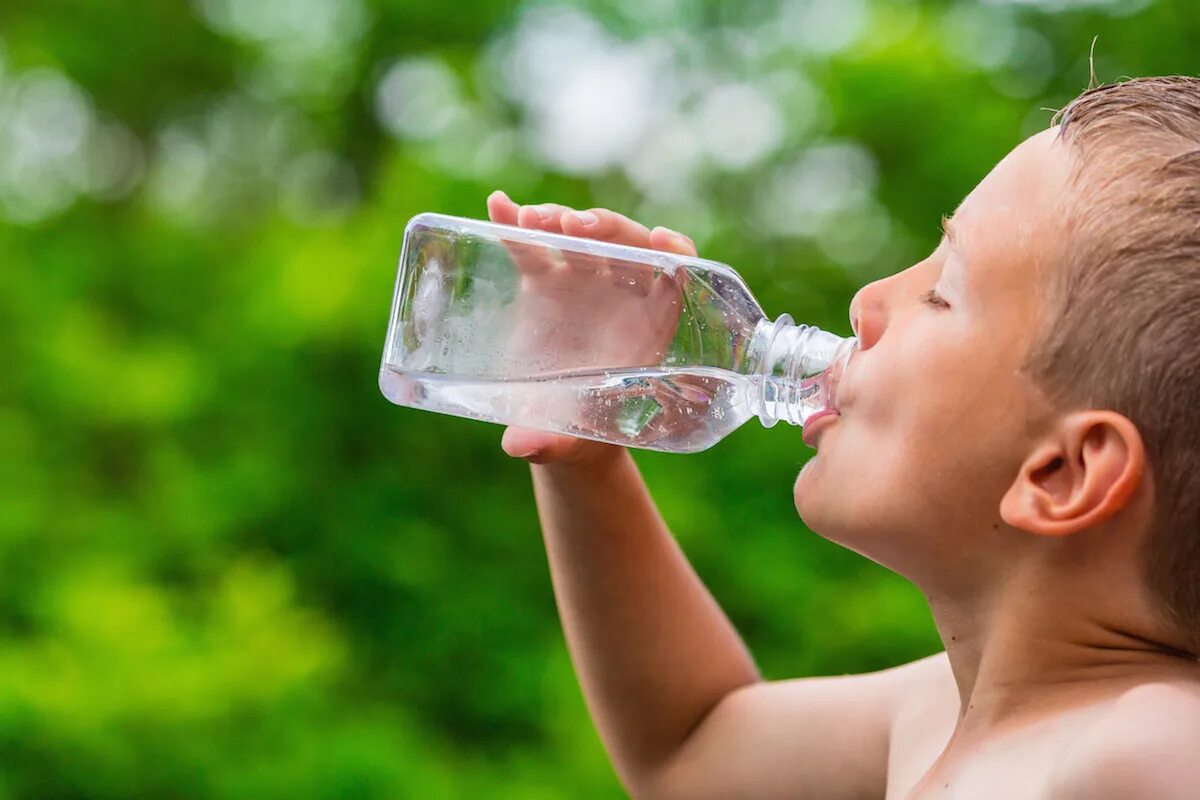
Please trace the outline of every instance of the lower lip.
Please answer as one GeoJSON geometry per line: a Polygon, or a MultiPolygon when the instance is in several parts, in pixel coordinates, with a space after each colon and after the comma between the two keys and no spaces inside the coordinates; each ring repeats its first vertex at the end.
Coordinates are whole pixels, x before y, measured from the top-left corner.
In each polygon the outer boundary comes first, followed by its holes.
{"type": "Polygon", "coordinates": [[[834,411],[822,411],[812,415],[803,427],[802,438],[805,444],[811,447],[815,447],[817,433],[827,424],[831,422],[840,415],[834,411]]]}

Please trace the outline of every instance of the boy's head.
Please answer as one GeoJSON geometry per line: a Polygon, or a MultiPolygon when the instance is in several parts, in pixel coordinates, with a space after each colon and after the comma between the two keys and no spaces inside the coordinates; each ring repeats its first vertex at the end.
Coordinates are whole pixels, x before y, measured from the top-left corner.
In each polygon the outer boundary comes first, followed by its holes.
{"type": "MultiPolygon", "coordinates": [[[[851,305],[851,319],[861,344],[842,381],[840,418],[819,436],[819,452],[796,480],[796,506],[810,527],[899,571],[929,590],[970,594],[1023,573],[1044,575],[1049,564],[1116,580],[1127,576],[1145,588],[1141,596],[1192,652],[1200,651],[1200,283],[1200,79],[1174,77],[1137,80],[1087,91],[1060,113],[1057,125],[1030,138],[1005,157],[960,205],[935,253],[908,269],[862,288],[851,305]]],[[[1113,583],[1116,592],[1138,589],[1113,583]]]]}

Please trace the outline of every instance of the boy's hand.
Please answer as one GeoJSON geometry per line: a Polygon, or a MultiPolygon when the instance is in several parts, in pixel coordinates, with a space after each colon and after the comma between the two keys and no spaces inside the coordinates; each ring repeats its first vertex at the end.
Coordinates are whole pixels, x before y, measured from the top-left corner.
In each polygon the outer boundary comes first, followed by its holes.
{"type": "MultiPolygon", "coordinates": [[[[666,228],[657,227],[652,230],[618,213],[598,208],[581,213],[557,204],[519,206],[498,189],[487,198],[489,219],[495,222],[585,238],[589,238],[692,256],[697,254],[692,240],[666,228]]],[[[504,433],[501,446],[507,454],[536,464],[597,462],[616,457],[625,448],[598,442],[510,426],[504,433]]],[[[509,248],[520,270],[535,279],[547,280],[547,272],[555,267],[542,263],[544,255],[535,251],[523,253],[518,244],[509,248]]],[[[661,339],[669,343],[674,325],[672,320],[671,331],[664,329],[631,334],[651,342],[661,339]]],[[[648,290],[678,291],[672,287],[639,287],[648,290]]],[[[630,323],[646,322],[644,318],[630,323]]]]}

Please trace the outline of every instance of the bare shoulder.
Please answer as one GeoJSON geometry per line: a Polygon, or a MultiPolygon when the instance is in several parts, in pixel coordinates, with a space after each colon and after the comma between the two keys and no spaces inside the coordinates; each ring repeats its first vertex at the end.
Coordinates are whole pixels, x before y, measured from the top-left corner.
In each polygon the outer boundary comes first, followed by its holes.
{"type": "Polygon", "coordinates": [[[1200,797],[1200,692],[1200,681],[1147,682],[1127,691],[1113,702],[1111,708],[1080,734],[1062,760],[1052,787],[1051,797],[1087,797],[1096,799],[1134,797],[1163,800],[1200,797]]]}
{"type": "Polygon", "coordinates": [[[946,652],[942,651],[935,654],[900,666],[893,669],[897,679],[911,689],[929,691],[941,694],[956,692],[953,673],[946,652]]]}
{"type": "Polygon", "coordinates": [[[960,709],[959,693],[947,655],[943,652],[898,668],[894,687],[895,705],[892,712],[889,741],[888,786],[915,787],[929,768],[939,757],[953,733],[960,709]]]}
{"type": "Polygon", "coordinates": [[[891,687],[895,702],[893,717],[893,725],[902,725],[918,717],[956,717],[959,707],[959,697],[953,673],[946,652],[940,652],[934,655],[892,669],[891,687]]]}

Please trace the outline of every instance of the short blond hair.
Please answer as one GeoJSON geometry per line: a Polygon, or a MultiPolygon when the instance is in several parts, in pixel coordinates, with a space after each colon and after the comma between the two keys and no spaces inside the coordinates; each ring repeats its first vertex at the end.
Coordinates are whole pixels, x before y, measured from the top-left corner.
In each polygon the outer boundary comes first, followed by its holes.
{"type": "Polygon", "coordinates": [[[1022,368],[1054,400],[1067,407],[1109,408],[1130,418],[1142,434],[1155,487],[1153,526],[1145,542],[1145,582],[1165,619],[1185,636],[1192,654],[1200,653],[1200,78],[1175,76],[1138,79],[1087,90],[1058,113],[1059,136],[1072,147],[1072,192],[1064,213],[1068,231],[1058,267],[1052,271],[1044,320],[1022,368]]]}

